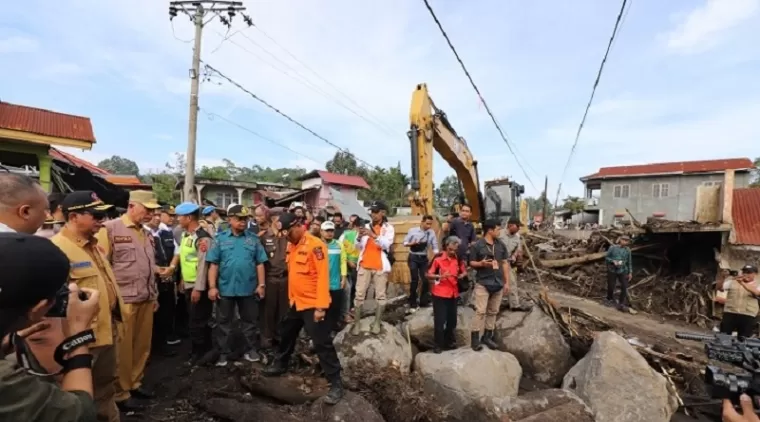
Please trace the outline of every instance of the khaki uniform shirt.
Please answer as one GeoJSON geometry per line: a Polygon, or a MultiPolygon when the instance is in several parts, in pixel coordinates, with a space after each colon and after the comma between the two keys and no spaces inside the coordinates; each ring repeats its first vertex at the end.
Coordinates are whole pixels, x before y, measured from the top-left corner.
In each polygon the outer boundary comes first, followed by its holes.
{"type": "MultiPolygon", "coordinates": [[[[741,283],[729,277],[724,282],[723,288],[727,293],[724,309],[724,313],[731,313],[756,317],[760,308],[758,302],[758,298],[749,293],[741,284],[741,283]]],[[[755,281],[749,284],[757,283],[755,281]]]]}

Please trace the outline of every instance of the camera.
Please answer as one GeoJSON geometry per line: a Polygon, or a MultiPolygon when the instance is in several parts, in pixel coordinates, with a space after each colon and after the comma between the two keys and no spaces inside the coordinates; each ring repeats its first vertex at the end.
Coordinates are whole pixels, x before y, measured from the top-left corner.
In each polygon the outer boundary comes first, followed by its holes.
{"type": "Polygon", "coordinates": [[[753,398],[760,395],[760,340],[747,338],[736,338],[727,334],[701,335],[703,334],[676,332],[675,338],[703,342],[705,346],[705,354],[709,360],[715,360],[744,369],[747,373],[731,372],[713,365],[707,365],[705,369],[704,382],[712,398],[719,399],[728,399],[738,406],[740,394],[746,394],[753,398]]]}
{"type": "MultiPolygon", "coordinates": [[[[67,316],[67,310],[69,302],[69,297],[70,291],[67,284],[65,284],[55,293],[54,303],[53,307],[47,312],[46,317],[57,318],[63,318],[67,316]]],[[[81,301],[85,301],[88,299],[88,295],[84,292],[80,290],[78,297],[81,301]]]]}

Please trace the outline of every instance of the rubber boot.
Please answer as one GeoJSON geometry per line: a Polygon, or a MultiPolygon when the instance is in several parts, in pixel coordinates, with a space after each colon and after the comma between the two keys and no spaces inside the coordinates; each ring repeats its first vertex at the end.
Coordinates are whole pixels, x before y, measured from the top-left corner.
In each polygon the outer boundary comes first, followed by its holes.
{"type": "Polygon", "coordinates": [[[350,334],[355,336],[359,334],[361,330],[360,329],[360,324],[362,316],[361,317],[362,311],[362,306],[357,306],[355,309],[355,313],[353,325],[351,329],[350,334]]]}
{"type": "Polygon", "coordinates": [[[478,332],[471,332],[471,344],[472,350],[476,351],[480,351],[482,350],[482,346],[480,343],[480,333],[478,332]]]}
{"type": "Polygon", "coordinates": [[[381,327],[382,317],[385,307],[385,305],[378,305],[376,310],[375,317],[375,318],[371,327],[371,333],[376,335],[381,333],[381,327]]]}
{"type": "Polygon", "coordinates": [[[494,336],[494,331],[492,330],[485,330],[484,333],[483,337],[481,339],[481,343],[487,347],[492,350],[498,350],[498,345],[495,341],[494,336]]]}
{"type": "Polygon", "coordinates": [[[341,379],[339,377],[336,379],[331,381],[329,390],[324,399],[324,403],[328,405],[335,405],[343,398],[345,393],[341,379]]]}

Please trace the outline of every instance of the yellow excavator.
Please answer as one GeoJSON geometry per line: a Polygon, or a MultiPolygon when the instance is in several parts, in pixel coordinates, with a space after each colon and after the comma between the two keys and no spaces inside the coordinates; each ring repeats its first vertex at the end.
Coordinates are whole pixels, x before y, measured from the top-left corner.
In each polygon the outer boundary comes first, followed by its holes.
{"type": "MultiPolygon", "coordinates": [[[[412,96],[410,112],[410,128],[408,132],[411,148],[411,191],[409,197],[411,215],[394,217],[390,220],[395,229],[394,255],[396,259],[391,279],[397,283],[409,284],[409,273],[407,265],[408,249],[403,246],[403,240],[410,228],[418,226],[423,215],[432,215],[437,217],[435,210],[433,172],[433,151],[437,152],[454,170],[459,181],[461,196],[459,203],[468,203],[472,209],[472,220],[477,223],[489,218],[497,218],[503,220],[511,216],[520,216],[520,195],[525,192],[523,187],[511,181],[503,179],[485,182],[486,197],[481,192],[477,164],[464,138],[459,136],[444,112],[436,106],[429,94],[425,83],[416,86],[412,96]]],[[[440,226],[436,223],[433,228],[440,234],[440,226]]]]}

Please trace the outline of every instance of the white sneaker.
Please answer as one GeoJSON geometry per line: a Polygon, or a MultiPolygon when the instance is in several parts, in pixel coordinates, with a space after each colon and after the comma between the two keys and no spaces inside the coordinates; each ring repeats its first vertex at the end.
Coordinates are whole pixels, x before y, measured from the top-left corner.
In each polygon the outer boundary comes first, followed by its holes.
{"type": "Polygon", "coordinates": [[[220,367],[226,367],[228,363],[227,358],[227,357],[222,355],[218,360],[215,365],[215,366],[220,367]]]}
{"type": "Polygon", "coordinates": [[[243,357],[246,361],[251,362],[259,362],[261,359],[260,354],[254,351],[250,351],[252,352],[245,353],[243,357]]]}

